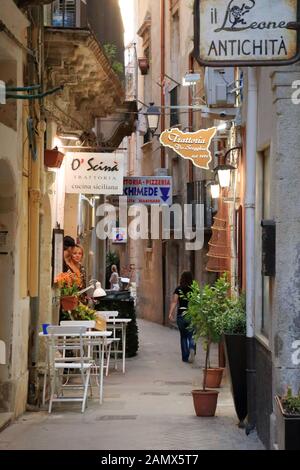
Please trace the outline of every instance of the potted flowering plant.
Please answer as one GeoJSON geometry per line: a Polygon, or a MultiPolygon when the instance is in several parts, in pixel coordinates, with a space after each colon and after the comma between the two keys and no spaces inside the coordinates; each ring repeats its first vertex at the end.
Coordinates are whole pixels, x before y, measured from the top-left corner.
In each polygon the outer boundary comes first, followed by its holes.
{"type": "Polygon", "coordinates": [[[78,293],[81,286],[82,281],[80,276],[79,276],[74,273],[61,273],[56,277],[55,283],[60,290],[61,298],[61,305],[63,310],[68,311],[72,311],[77,307],[78,303],[78,293]]]}

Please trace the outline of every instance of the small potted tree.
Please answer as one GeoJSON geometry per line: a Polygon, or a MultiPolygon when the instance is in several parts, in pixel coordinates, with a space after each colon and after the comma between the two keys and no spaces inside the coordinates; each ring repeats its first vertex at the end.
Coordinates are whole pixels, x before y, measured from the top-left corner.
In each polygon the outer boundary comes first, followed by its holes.
{"type": "Polygon", "coordinates": [[[279,450],[300,450],[300,389],[298,395],[293,395],[291,387],[289,387],[285,396],[277,396],[275,397],[277,429],[277,442],[279,450]]]}
{"type": "Polygon", "coordinates": [[[202,289],[195,280],[192,286],[191,291],[188,295],[188,308],[186,318],[190,323],[190,327],[194,332],[195,341],[202,337],[206,354],[203,375],[203,383],[202,390],[193,390],[192,392],[196,414],[198,416],[214,416],[216,410],[218,394],[219,392],[215,390],[208,390],[207,387],[214,383],[217,388],[220,384],[222,378],[223,368],[210,368],[210,352],[212,343],[218,343],[221,338],[218,324],[216,320],[218,316],[222,315],[227,304],[227,296],[229,285],[225,275],[215,282],[214,286],[205,285],[202,289]],[[215,382],[208,382],[210,376],[212,376],[215,382]]]}

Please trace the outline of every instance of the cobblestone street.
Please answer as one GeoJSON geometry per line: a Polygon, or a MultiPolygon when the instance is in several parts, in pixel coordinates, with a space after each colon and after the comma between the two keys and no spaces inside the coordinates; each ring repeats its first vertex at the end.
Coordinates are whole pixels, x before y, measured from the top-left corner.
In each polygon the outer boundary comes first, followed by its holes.
{"type": "Polygon", "coordinates": [[[105,401],[101,407],[96,400],[89,400],[89,405],[85,413],[81,414],[78,405],[68,404],[61,406],[56,403],[51,416],[45,411],[25,414],[0,434],[0,449],[45,449],[146,450],[155,449],[160,450],[244,449],[255,450],[264,448],[254,433],[247,437],[244,430],[238,428],[230,392],[225,379],[219,397],[218,406],[215,418],[197,418],[194,413],[191,392],[192,388],[199,387],[201,383],[201,373],[200,364],[203,360],[199,346],[196,362],[192,365],[181,362],[178,332],[174,329],[165,328],[159,325],[139,320],[140,348],[138,356],[127,360],[127,370],[124,377],[120,371],[112,371],[105,380],[104,391],[105,401]]]}

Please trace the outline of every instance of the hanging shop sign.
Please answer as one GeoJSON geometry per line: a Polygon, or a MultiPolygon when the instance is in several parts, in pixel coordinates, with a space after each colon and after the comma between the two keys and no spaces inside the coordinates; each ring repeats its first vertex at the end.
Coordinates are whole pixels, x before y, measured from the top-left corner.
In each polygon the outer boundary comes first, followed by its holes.
{"type": "Polygon", "coordinates": [[[102,153],[76,153],[74,154],[68,154],[66,159],[66,193],[70,193],[91,194],[96,195],[101,194],[112,195],[110,194],[121,195],[123,192],[124,162],[124,154],[102,153]]]}
{"type": "Polygon", "coordinates": [[[209,149],[211,142],[217,131],[216,127],[187,133],[175,128],[170,129],[163,132],[160,137],[160,142],[164,147],[168,147],[172,149],[183,158],[191,160],[195,166],[204,169],[209,169],[209,164],[212,159],[211,153],[209,149]]]}
{"type": "Polygon", "coordinates": [[[148,177],[134,177],[124,178],[124,196],[127,196],[127,200],[128,204],[161,205],[172,205],[172,178],[167,176],[165,177],[154,177],[150,176],[148,177]]]}
{"type": "Polygon", "coordinates": [[[300,59],[299,38],[299,31],[287,28],[289,23],[294,23],[300,20],[300,2],[296,0],[194,0],[194,54],[200,65],[214,66],[243,65],[264,66],[285,65],[293,63],[300,59]]]}

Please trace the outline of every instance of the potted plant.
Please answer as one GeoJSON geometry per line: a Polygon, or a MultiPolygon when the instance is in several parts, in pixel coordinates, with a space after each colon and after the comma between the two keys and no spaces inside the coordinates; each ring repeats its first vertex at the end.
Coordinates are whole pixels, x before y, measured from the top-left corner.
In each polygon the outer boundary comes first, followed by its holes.
{"type": "Polygon", "coordinates": [[[217,327],[220,335],[224,336],[226,360],[226,364],[228,368],[235,409],[239,420],[239,426],[244,427],[243,423],[247,415],[247,380],[246,371],[247,365],[246,342],[246,318],[245,295],[243,294],[238,297],[232,297],[227,299],[227,307],[222,314],[216,318],[217,327]]]}
{"type": "Polygon", "coordinates": [[[79,302],[77,306],[71,311],[64,311],[61,319],[66,321],[69,320],[75,321],[96,320],[96,311],[87,306],[80,302],[79,302]]]}
{"type": "Polygon", "coordinates": [[[209,382],[211,375],[216,381],[216,387],[220,386],[223,370],[222,368],[210,368],[210,351],[212,343],[218,343],[221,339],[216,318],[221,315],[226,307],[227,295],[229,284],[226,279],[225,275],[215,282],[214,286],[205,285],[202,289],[195,280],[192,285],[191,292],[187,295],[188,299],[188,309],[186,315],[187,320],[190,322],[190,327],[194,333],[195,340],[202,338],[206,354],[203,375],[203,383],[202,390],[193,390],[192,392],[196,414],[198,416],[214,416],[217,404],[218,391],[206,389],[214,382],[209,382]]]}
{"type": "Polygon", "coordinates": [[[71,273],[62,273],[57,276],[55,283],[60,290],[61,298],[61,306],[64,311],[73,311],[77,307],[78,303],[78,297],[77,295],[81,286],[82,281],[80,276],[78,276],[74,273],[71,273]]]}
{"type": "Polygon", "coordinates": [[[293,395],[291,387],[289,387],[286,394],[282,397],[278,396],[275,397],[275,401],[276,409],[275,408],[277,427],[277,442],[279,450],[300,450],[300,389],[298,395],[293,395]]]}
{"type": "Polygon", "coordinates": [[[147,75],[150,67],[149,65],[149,61],[147,57],[143,57],[138,59],[138,64],[142,75],[147,75]]]}
{"type": "Polygon", "coordinates": [[[52,168],[60,168],[63,160],[64,158],[64,154],[59,151],[57,147],[53,148],[55,149],[49,150],[45,150],[44,155],[44,162],[45,166],[52,168]]]}

